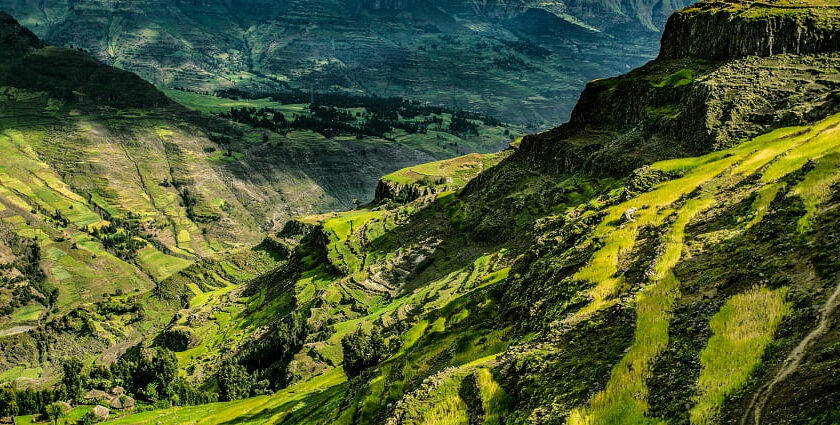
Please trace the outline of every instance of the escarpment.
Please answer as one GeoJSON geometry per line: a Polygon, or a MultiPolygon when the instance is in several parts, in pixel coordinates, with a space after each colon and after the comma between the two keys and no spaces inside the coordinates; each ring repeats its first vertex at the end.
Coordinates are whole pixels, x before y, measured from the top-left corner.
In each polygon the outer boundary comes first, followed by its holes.
{"type": "Polygon", "coordinates": [[[752,56],[768,56],[787,53],[796,54],[813,54],[837,51],[840,47],[840,7],[829,5],[815,8],[777,2],[734,3],[726,2],[701,2],[694,6],[674,14],[666,25],[660,52],[660,59],[681,59],[688,58],[720,61],[752,56]]]}
{"type": "Polygon", "coordinates": [[[641,165],[662,159],[702,154],[726,148],[781,126],[805,125],[839,111],[840,67],[840,9],[831,6],[809,9],[767,4],[707,2],[700,3],[672,16],[666,27],[660,56],[655,60],[623,76],[590,82],[581,95],[568,124],[524,139],[521,150],[533,153],[533,159],[555,157],[550,166],[602,176],[624,175],[641,165]]]}

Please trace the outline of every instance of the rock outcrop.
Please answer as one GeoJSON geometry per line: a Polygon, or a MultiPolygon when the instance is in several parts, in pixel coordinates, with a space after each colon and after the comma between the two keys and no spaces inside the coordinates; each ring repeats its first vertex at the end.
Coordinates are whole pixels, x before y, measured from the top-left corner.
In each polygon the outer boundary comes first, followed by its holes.
{"type": "Polygon", "coordinates": [[[771,2],[737,3],[715,2],[703,2],[675,14],[666,23],[660,55],[660,59],[704,59],[717,61],[734,59],[750,56],[769,56],[777,54],[811,54],[840,51],[840,8],[828,6],[818,8],[775,4],[771,2]]]}
{"type": "Polygon", "coordinates": [[[374,202],[379,203],[389,200],[399,203],[407,203],[426,196],[440,192],[440,190],[436,190],[431,187],[415,184],[402,184],[385,179],[380,179],[376,188],[374,202]]]}

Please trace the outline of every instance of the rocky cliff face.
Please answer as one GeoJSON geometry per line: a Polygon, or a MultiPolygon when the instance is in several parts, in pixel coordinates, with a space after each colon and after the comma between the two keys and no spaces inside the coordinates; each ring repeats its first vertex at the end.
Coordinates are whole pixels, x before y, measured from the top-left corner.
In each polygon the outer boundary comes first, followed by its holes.
{"type": "Polygon", "coordinates": [[[752,56],[769,56],[779,54],[814,54],[840,50],[840,9],[828,6],[815,9],[811,8],[765,3],[742,4],[721,2],[704,2],[675,14],[666,24],[660,55],[660,59],[682,59],[687,58],[720,61],[752,56]]]}
{"type": "Polygon", "coordinates": [[[374,202],[379,203],[389,200],[400,203],[405,203],[413,201],[422,197],[436,193],[432,188],[415,184],[401,184],[381,178],[376,186],[374,202]]]}

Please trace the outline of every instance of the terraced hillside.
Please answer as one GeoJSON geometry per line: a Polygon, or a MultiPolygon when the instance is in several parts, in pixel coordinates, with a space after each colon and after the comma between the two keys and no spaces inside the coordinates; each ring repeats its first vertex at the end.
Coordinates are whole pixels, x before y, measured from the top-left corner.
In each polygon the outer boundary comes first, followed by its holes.
{"type": "Polygon", "coordinates": [[[569,2],[441,0],[425,1],[318,0],[252,1],[81,1],[49,0],[40,2],[3,0],[0,8],[20,19],[22,23],[51,44],[82,47],[104,62],[137,73],[159,86],[210,90],[232,87],[275,90],[286,87],[320,91],[338,89],[381,96],[398,96],[487,113],[509,122],[528,122],[542,127],[567,119],[580,89],[590,79],[625,72],[653,57],[664,21],[671,12],[689,3],[664,1],[569,2]]]}
{"type": "MultiPolygon", "coordinates": [[[[0,145],[0,260],[3,284],[0,294],[0,335],[15,343],[2,353],[3,381],[54,376],[55,361],[70,354],[102,352],[115,345],[151,335],[172,318],[174,306],[161,306],[159,300],[145,300],[153,289],[197,261],[254,246],[272,229],[278,230],[292,216],[352,206],[355,199],[370,200],[378,177],[401,167],[475,150],[492,150],[507,143],[517,127],[492,126],[473,119],[461,119],[475,134],[455,135],[452,129],[453,113],[434,115],[441,128],[415,133],[390,128],[380,137],[341,135],[327,137],[311,130],[299,129],[284,133],[266,130],[213,116],[234,107],[283,107],[298,116],[308,116],[308,105],[289,105],[257,100],[235,100],[178,91],[166,92],[194,111],[184,108],[135,75],[103,65],[78,50],[47,46],[8,15],[0,13],[0,145]],[[131,314],[106,324],[99,321],[104,310],[95,304],[115,297],[128,302],[116,311],[135,313],[142,305],[154,312],[141,327],[131,314]],[[38,333],[66,317],[79,315],[95,329],[93,342],[84,334],[64,339],[63,332],[38,333]],[[38,350],[37,338],[60,338],[38,350]]],[[[230,284],[232,277],[213,283],[221,288],[230,284]]]]}
{"type": "MultiPolygon", "coordinates": [[[[838,51],[833,43],[838,14],[830,1],[792,7],[788,2],[752,4],[732,1],[702,3],[677,13],[666,26],[661,57],[627,75],[588,84],[569,124],[521,139],[516,149],[482,157],[470,156],[403,169],[383,178],[383,182],[422,196],[391,196],[346,212],[305,216],[291,221],[257,246],[197,262],[157,285],[153,294],[131,298],[129,308],[98,302],[50,337],[104,342],[87,329],[102,323],[151,323],[147,336],[104,351],[108,355],[83,354],[76,380],[64,380],[85,390],[125,384],[139,403],[134,410],[113,408],[109,422],[125,424],[442,424],[649,424],[781,424],[838,423],[840,402],[837,326],[840,321],[840,240],[840,106],[837,102],[838,51]],[[673,57],[670,53],[736,27],[753,28],[743,45],[762,46],[792,36],[806,44],[776,52],[712,42],[707,55],[673,57]]],[[[26,249],[10,248],[6,257],[25,258],[26,249]]],[[[88,409],[82,400],[70,414],[88,409]]],[[[14,373],[38,374],[31,367],[14,373]]]]}
{"type": "Polygon", "coordinates": [[[143,413],[126,417],[113,423],[531,423],[535,421],[578,423],[642,423],[661,420],[687,423],[786,423],[788,419],[833,423],[840,396],[830,379],[810,381],[819,374],[836,374],[831,326],[837,319],[836,242],[830,232],[837,224],[838,114],[812,125],[779,129],[733,148],[702,156],[656,162],[646,169],[647,175],[662,177],[644,192],[632,194],[630,185],[604,183],[608,192],[583,205],[564,204],[563,212],[543,218],[533,232],[538,244],[524,250],[514,241],[488,245],[466,244],[449,234],[435,243],[403,244],[403,256],[388,258],[387,240],[419,240],[410,227],[458,226],[457,210],[452,209],[452,194],[413,204],[407,224],[395,223],[394,237],[378,236],[392,214],[401,217],[408,210],[356,212],[320,218],[314,231],[327,233],[326,261],[344,272],[330,280],[310,264],[289,289],[314,329],[289,365],[304,381],[271,395],[234,402],[143,413]],[[348,379],[338,368],[341,336],[359,330],[384,334],[386,350],[376,365],[348,379]],[[384,274],[378,264],[414,264],[418,255],[433,259],[426,269],[384,274]],[[332,327],[321,328],[326,318],[336,318],[332,327]],[[790,396],[805,385],[809,395],[790,396]],[[731,267],[732,261],[749,265],[748,269],[731,267]]]}

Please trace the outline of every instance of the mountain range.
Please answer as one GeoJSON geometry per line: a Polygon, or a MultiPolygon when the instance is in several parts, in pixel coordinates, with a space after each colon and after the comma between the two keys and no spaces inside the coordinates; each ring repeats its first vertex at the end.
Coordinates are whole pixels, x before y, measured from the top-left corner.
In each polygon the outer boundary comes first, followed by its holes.
{"type": "Polygon", "coordinates": [[[397,96],[486,113],[503,120],[543,127],[567,119],[579,91],[588,80],[629,71],[655,55],[657,42],[667,16],[687,1],[633,1],[425,0],[313,0],[253,1],[226,0],[130,1],[76,0],[4,0],[0,6],[52,45],[81,47],[105,63],[137,73],[158,86],[207,91],[235,88],[257,91],[275,91],[289,88],[317,91],[339,90],[381,96],[397,96]]]}

